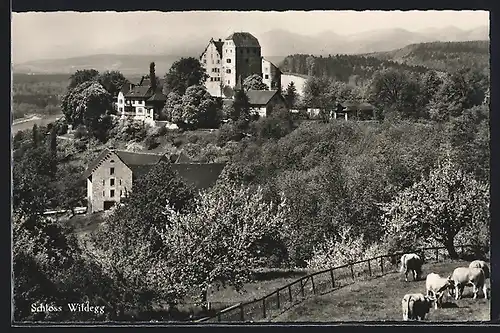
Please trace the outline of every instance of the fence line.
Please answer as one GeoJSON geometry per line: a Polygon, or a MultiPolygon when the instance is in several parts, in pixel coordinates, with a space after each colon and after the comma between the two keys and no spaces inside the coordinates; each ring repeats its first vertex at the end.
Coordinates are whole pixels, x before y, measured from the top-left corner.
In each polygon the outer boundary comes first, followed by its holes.
{"type": "MultiPolygon", "coordinates": [[[[219,311],[213,316],[199,319],[194,322],[217,322],[256,321],[265,319],[281,313],[311,296],[324,294],[358,281],[380,276],[397,271],[399,264],[399,257],[405,253],[415,252],[421,254],[423,262],[431,260],[437,262],[448,257],[445,246],[420,248],[410,251],[392,253],[378,256],[311,273],[296,280],[260,298],[245,302],[241,302],[219,311]]],[[[464,255],[466,248],[474,250],[474,245],[463,244],[454,247],[460,249],[458,255],[464,255]]]]}

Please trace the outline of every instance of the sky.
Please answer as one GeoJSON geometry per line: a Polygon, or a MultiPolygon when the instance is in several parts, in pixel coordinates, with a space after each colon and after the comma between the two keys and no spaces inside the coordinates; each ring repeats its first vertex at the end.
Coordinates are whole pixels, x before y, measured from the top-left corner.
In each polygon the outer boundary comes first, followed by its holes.
{"type": "Polygon", "coordinates": [[[213,31],[214,36],[227,35],[234,31],[249,31],[257,34],[276,29],[281,29],[305,35],[317,34],[326,31],[332,31],[338,34],[347,35],[377,29],[401,28],[411,31],[417,31],[429,28],[441,28],[453,26],[466,30],[489,24],[489,13],[485,11],[306,11],[268,12],[256,11],[244,12],[218,11],[152,12],[89,12],[85,13],[69,12],[42,12],[12,13],[12,37],[13,62],[17,63],[36,59],[51,58],[61,58],[94,53],[111,46],[129,42],[148,35],[160,36],[167,39],[172,38],[177,39],[183,35],[195,35],[203,31],[213,31]]]}

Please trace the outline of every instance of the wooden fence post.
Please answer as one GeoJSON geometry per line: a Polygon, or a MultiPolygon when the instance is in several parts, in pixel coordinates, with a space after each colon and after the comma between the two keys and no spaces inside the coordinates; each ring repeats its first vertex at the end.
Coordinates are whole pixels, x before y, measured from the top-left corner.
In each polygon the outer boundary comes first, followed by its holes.
{"type": "Polygon", "coordinates": [[[277,297],[277,308],[280,309],[280,300],[279,291],[278,289],[276,293],[277,297]]]}
{"type": "Polygon", "coordinates": [[[368,265],[369,275],[371,278],[372,274],[370,261],[372,260],[368,260],[368,265]]]}
{"type": "Polygon", "coordinates": [[[436,248],[435,251],[435,255],[436,259],[435,259],[437,263],[439,256],[439,248],[436,248]]]}
{"type": "Polygon", "coordinates": [[[313,288],[313,294],[316,294],[315,284],[314,283],[313,276],[311,276],[312,290],[313,288]]]}
{"type": "Polygon", "coordinates": [[[240,304],[240,320],[243,321],[244,321],[244,311],[243,304],[240,304]]]}
{"type": "Polygon", "coordinates": [[[384,274],[384,257],[380,257],[380,264],[382,275],[384,274]]]}
{"type": "Polygon", "coordinates": [[[354,271],[353,268],[353,264],[352,263],[350,264],[351,274],[353,281],[355,281],[354,271]]]}
{"type": "Polygon", "coordinates": [[[265,304],[266,299],[265,296],[262,300],[263,304],[263,319],[266,318],[266,302],[265,304]]]}
{"type": "Polygon", "coordinates": [[[305,297],[304,294],[304,289],[303,280],[302,277],[300,280],[300,284],[301,294],[303,298],[305,297]]]}
{"type": "Polygon", "coordinates": [[[289,283],[288,288],[289,298],[291,303],[293,303],[292,301],[292,297],[291,286],[289,283]]]}
{"type": "Polygon", "coordinates": [[[332,284],[332,288],[335,288],[335,281],[333,271],[331,268],[330,273],[332,284]]]}

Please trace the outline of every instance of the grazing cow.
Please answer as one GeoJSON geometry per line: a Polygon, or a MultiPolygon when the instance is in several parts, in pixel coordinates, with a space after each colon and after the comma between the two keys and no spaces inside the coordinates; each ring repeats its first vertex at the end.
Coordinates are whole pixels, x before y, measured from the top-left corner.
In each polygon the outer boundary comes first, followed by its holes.
{"type": "Polygon", "coordinates": [[[416,254],[414,253],[410,253],[412,254],[404,254],[401,258],[401,266],[400,271],[401,273],[405,272],[405,281],[409,281],[407,275],[410,270],[412,271],[414,281],[419,279],[422,272],[422,266],[423,262],[421,258],[416,254]]]}
{"type": "Polygon", "coordinates": [[[476,299],[478,295],[479,289],[482,289],[484,294],[485,299],[487,299],[487,288],[485,282],[485,276],[484,271],[480,268],[472,267],[474,268],[466,267],[459,267],[454,270],[452,274],[448,279],[452,279],[454,286],[455,299],[460,299],[463,293],[464,289],[466,285],[472,285],[473,289],[474,297],[472,298],[476,299]]]}
{"type": "Polygon", "coordinates": [[[479,260],[474,260],[476,261],[472,261],[469,266],[471,268],[479,268],[483,269],[485,277],[485,279],[489,278],[490,276],[490,271],[489,267],[485,261],[479,260]]]}
{"type": "Polygon", "coordinates": [[[439,309],[437,308],[442,306],[442,299],[446,290],[449,289],[454,288],[454,284],[452,280],[442,277],[435,273],[429,273],[426,278],[426,284],[427,296],[430,296],[432,294],[435,299],[435,309],[439,309]]]}
{"type": "Polygon", "coordinates": [[[403,321],[414,320],[424,320],[426,315],[432,307],[433,298],[429,296],[425,296],[420,293],[414,294],[407,294],[403,297],[402,302],[403,321]]]}

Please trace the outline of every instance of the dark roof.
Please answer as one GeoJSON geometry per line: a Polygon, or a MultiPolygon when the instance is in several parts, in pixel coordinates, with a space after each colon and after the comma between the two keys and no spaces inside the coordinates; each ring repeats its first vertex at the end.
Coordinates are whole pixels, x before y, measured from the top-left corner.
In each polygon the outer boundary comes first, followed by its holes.
{"type": "Polygon", "coordinates": [[[120,90],[120,92],[121,92],[125,95],[130,91],[133,85],[133,84],[129,83],[131,82],[127,82],[123,84],[120,90]]]}
{"type": "Polygon", "coordinates": [[[167,99],[167,98],[164,94],[160,92],[156,92],[155,94],[150,97],[147,101],[166,101],[167,99]]]}
{"type": "Polygon", "coordinates": [[[247,32],[235,32],[226,38],[226,40],[232,40],[234,43],[236,47],[260,47],[260,45],[258,41],[254,36],[247,32]]]}
{"type": "Polygon", "coordinates": [[[246,93],[248,97],[250,105],[267,105],[269,102],[278,92],[277,90],[248,90],[246,93]]]}
{"type": "Polygon", "coordinates": [[[214,43],[218,52],[220,56],[221,58],[222,56],[222,50],[224,42],[222,41],[214,41],[214,43]]]}
{"type": "Polygon", "coordinates": [[[144,75],[141,79],[140,84],[142,86],[147,86],[147,87],[151,86],[151,81],[150,79],[145,77],[144,75]]]}
{"type": "Polygon", "coordinates": [[[162,158],[166,158],[164,154],[142,153],[116,150],[115,152],[123,162],[129,166],[148,165],[153,165],[159,162],[162,158]]]}
{"type": "Polygon", "coordinates": [[[191,163],[187,164],[181,163],[183,164],[172,164],[172,169],[176,171],[188,184],[192,184],[195,188],[200,189],[205,189],[215,185],[218,178],[225,166],[225,164],[221,163],[213,163],[193,164],[191,163]]]}
{"type": "Polygon", "coordinates": [[[148,86],[136,86],[128,92],[125,96],[126,97],[140,98],[144,98],[152,96],[153,94],[151,90],[153,90],[148,86]]]}
{"type": "Polygon", "coordinates": [[[179,155],[177,157],[175,163],[191,163],[192,161],[192,159],[187,156],[182,150],[179,155]]]}
{"type": "MultiPolygon", "coordinates": [[[[110,155],[114,153],[132,170],[134,179],[136,179],[146,174],[151,168],[162,160],[168,160],[164,154],[141,153],[116,150],[104,149],[99,155],[89,166],[83,174],[84,178],[88,178],[96,168],[110,155]]],[[[198,189],[203,189],[213,186],[217,180],[225,165],[224,163],[173,163],[171,165],[173,170],[177,172],[186,182],[193,185],[198,189]]],[[[183,153],[182,152],[177,161],[180,161],[183,153]]],[[[187,161],[190,158],[186,157],[187,161]]]]}
{"type": "Polygon", "coordinates": [[[362,103],[358,106],[359,108],[359,110],[365,111],[370,110],[374,110],[374,106],[368,103],[362,103]]]}

